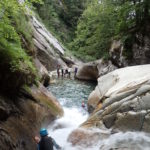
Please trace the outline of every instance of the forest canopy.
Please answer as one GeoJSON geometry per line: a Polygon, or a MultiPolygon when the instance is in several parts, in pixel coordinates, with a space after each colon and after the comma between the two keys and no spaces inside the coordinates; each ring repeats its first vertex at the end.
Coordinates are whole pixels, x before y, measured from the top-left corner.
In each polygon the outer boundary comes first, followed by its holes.
{"type": "Polygon", "coordinates": [[[86,10],[83,13],[81,17],[78,22],[76,33],[76,37],[70,45],[70,49],[74,51],[74,54],[78,57],[82,59],[82,55],[83,57],[84,55],[86,60],[94,60],[103,57],[107,59],[109,56],[108,51],[113,38],[121,38],[124,42],[130,38],[132,33],[129,32],[131,31],[135,32],[138,30],[142,30],[146,24],[150,21],[150,5],[149,0],[104,0],[96,1],[98,0],[93,0],[88,6],[86,10]]]}
{"type": "Polygon", "coordinates": [[[43,0],[43,4],[35,4],[36,10],[39,16],[47,27],[59,40],[63,42],[64,45],[68,45],[65,43],[69,43],[74,37],[74,32],[76,29],[77,23],[80,16],[81,16],[87,5],[90,0],[43,0]]]}

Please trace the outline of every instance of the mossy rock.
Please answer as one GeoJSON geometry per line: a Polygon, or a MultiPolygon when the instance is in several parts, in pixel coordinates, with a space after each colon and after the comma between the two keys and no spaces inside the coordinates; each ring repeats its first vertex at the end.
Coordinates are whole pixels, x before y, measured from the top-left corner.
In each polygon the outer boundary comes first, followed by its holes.
{"type": "Polygon", "coordinates": [[[41,84],[39,84],[39,87],[35,86],[35,85],[30,88],[24,87],[24,90],[35,100],[43,105],[43,107],[47,107],[53,116],[54,115],[55,117],[59,117],[63,116],[64,111],[63,110],[60,104],[54,96],[41,84]]]}

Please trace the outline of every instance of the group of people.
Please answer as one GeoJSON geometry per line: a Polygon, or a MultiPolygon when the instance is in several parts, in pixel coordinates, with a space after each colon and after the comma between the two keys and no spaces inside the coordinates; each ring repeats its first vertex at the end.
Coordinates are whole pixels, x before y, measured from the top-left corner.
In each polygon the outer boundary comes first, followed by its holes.
{"type": "MultiPolygon", "coordinates": [[[[60,67],[60,65],[57,65],[57,73],[58,79],[60,76],[65,77],[69,77],[70,79],[71,75],[71,68],[67,68],[65,69],[60,67]]],[[[76,77],[78,69],[79,68],[75,67],[74,72],[74,77],[76,77]]]]}
{"type": "Polygon", "coordinates": [[[42,138],[40,138],[37,136],[36,135],[34,139],[37,144],[37,150],[53,150],[54,148],[54,147],[58,150],[62,150],[62,149],[55,141],[52,137],[48,136],[48,131],[44,128],[43,127],[40,131],[40,137],[42,138]]]}

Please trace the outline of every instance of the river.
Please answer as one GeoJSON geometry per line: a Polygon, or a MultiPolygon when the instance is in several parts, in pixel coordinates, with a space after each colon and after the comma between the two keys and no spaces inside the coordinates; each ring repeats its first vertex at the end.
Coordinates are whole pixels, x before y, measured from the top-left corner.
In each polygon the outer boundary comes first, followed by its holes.
{"type": "MultiPolygon", "coordinates": [[[[115,134],[113,134],[108,138],[95,143],[88,148],[83,147],[79,146],[78,147],[74,147],[69,143],[67,141],[69,134],[88,118],[88,114],[86,108],[84,110],[81,106],[83,99],[86,104],[87,102],[88,96],[95,87],[95,83],[86,82],[82,82],[77,80],[68,79],[62,80],[64,79],[58,79],[56,83],[52,84],[49,86],[49,90],[55,95],[63,107],[64,111],[64,115],[62,118],[58,119],[51,124],[49,125],[48,129],[49,135],[55,139],[58,144],[62,146],[64,150],[85,150],[83,149],[90,150],[108,150],[112,149],[126,150],[130,149],[135,150],[150,150],[150,135],[145,133],[139,132],[128,132],[124,133],[120,132],[115,134]]],[[[101,130],[98,131],[101,132],[101,130]]]]}

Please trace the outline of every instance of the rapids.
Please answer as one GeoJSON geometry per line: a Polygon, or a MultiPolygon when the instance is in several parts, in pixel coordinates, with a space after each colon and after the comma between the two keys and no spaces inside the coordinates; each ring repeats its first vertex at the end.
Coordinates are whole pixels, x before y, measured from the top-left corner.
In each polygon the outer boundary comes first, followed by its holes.
{"type": "MultiPolygon", "coordinates": [[[[115,149],[126,150],[130,149],[135,150],[149,150],[150,148],[150,135],[145,133],[137,132],[128,132],[124,133],[120,132],[115,134],[113,134],[107,138],[94,143],[94,141],[92,146],[87,148],[83,146],[78,146],[74,147],[68,142],[67,141],[69,134],[88,118],[87,108],[83,109],[81,106],[82,101],[87,102],[88,96],[90,93],[95,87],[95,83],[83,82],[75,80],[68,79],[62,80],[64,79],[58,79],[56,83],[49,86],[49,90],[55,95],[63,107],[64,109],[64,117],[58,119],[51,124],[49,125],[48,130],[50,136],[54,138],[59,145],[63,147],[63,150],[85,150],[83,149],[90,150],[111,150],[115,149]]],[[[104,131],[97,129],[100,133],[104,131]]]]}

